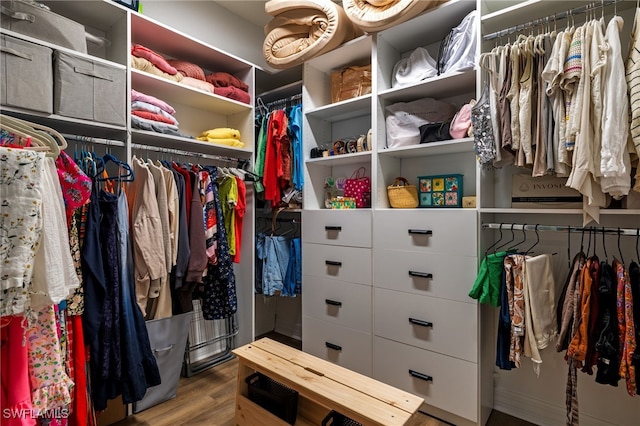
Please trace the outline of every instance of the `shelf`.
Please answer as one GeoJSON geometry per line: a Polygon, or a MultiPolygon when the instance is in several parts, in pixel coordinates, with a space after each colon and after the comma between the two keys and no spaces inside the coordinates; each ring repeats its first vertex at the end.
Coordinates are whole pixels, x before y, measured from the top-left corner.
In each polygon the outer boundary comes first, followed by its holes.
{"type": "MultiPolygon", "coordinates": [[[[553,15],[572,9],[593,3],[592,1],[578,0],[567,2],[559,1],[537,0],[527,0],[485,15],[481,18],[482,34],[488,34],[517,25],[526,23],[536,19],[547,17],[553,18],[553,15]]],[[[618,11],[635,7],[636,3],[631,1],[619,1],[616,7],[618,11]]]]}
{"type": "Polygon", "coordinates": [[[2,29],[2,34],[3,34],[27,41],[59,51],[81,58],[122,70],[126,70],[126,66],[123,64],[107,60],[100,57],[87,54],[61,46],[36,38],[3,28],[2,29]]]}
{"type": "Polygon", "coordinates": [[[371,161],[371,151],[356,153],[325,157],[309,159],[304,162],[309,166],[322,166],[329,167],[347,165],[358,164],[371,161]]]}
{"type": "Polygon", "coordinates": [[[416,100],[421,98],[430,97],[438,99],[457,95],[472,92],[475,98],[476,69],[469,69],[462,71],[456,71],[451,73],[438,76],[431,79],[419,82],[413,85],[389,89],[379,92],[379,98],[385,100],[390,104],[395,102],[416,100]]]}
{"type": "Polygon", "coordinates": [[[83,23],[83,25],[98,29],[106,32],[118,22],[125,18],[126,14],[129,9],[127,9],[110,0],[94,1],[52,1],[40,1],[50,7],[52,11],[69,18],[75,21],[83,23]]]}
{"type": "Polygon", "coordinates": [[[362,65],[371,63],[371,58],[372,40],[370,35],[365,35],[349,41],[331,51],[310,60],[305,64],[328,74],[335,69],[345,66],[345,58],[349,58],[349,65],[362,65]]]}
{"type": "Polygon", "coordinates": [[[187,105],[191,107],[224,115],[230,115],[242,112],[249,112],[253,109],[251,105],[236,101],[228,98],[213,94],[137,70],[131,68],[131,79],[133,88],[137,91],[159,97],[170,105],[174,103],[177,104],[187,105]]]}
{"type": "Polygon", "coordinates": [[[250,63],[197,40],[177,30],[169,28],[158,22],[137,13],[131,13],[131,42],[143,45],[164,55],[197,64],[206,70],[214,72],[222,71],[234,74],[248,70],[252,67],[250,63]]]}
{"type": "Polygon", "coordinates": [[[329,122],[345,120],[370,114],[371,112],[371,94],[366,95],[330,104],[304,112],[307,117],[319,118],[329,122]]]}
{"type": "Polygon", "coordinates": [[[425,144],[412,145],[407,147],[389,148],[377,151],[379,155],[402,159],[405,158],[413,158],[423,156],[428,156],[447,155],[451,154],[473,152],[474,142],[474,138],[463,138],[465,139],[460,139],[436,142],[425,144]]]}
{"type": "Polygon", "coordinates": [[[53,128],[62,133],[111,139],[122,140],[126,139],[127,135],[127,127],[75,118],[52,114],[41,113],[3,105],[0,108],[0,113],[5,114],[53,128]]]}
{"type": "Polygon", "coordinates": [[[236,158],[249,158],[252,154],[252,150],[230,147],[206,142],[193,139],[158,133],[157,132],[138,130],[134,129],[131,133],[133,143],[144,145],[202,153],[203,154],[210,154],[236,158]]]}
{"type": "MultiPolygon", "coordinates": [[[[508,208],[480,208],[479,213],[504,214],[547,214],[570,215],[582,215],[583,211],[582,209],[530,209],[508,208]]],[[[601,216],[617,216],[621,215],[625,216],[630,215],[640,215],[640,210],[636,209],[610,209],[612,210],[603,209],[599,211],[601,216]]]]}
{"type": "Polygon", "coordinates": [[[432,43],[439,42],[451,31],[452,27],[458,25],[467,14],[475,9],[476,2],[465,0],[451,0],[447,2],[427,11],[423,14],[413,19],[380,32],[377,36],[382,38],[388,43],[395,47],[398,51],[405,52],[412,50],[420,46],[424,46],[432,43]]]}

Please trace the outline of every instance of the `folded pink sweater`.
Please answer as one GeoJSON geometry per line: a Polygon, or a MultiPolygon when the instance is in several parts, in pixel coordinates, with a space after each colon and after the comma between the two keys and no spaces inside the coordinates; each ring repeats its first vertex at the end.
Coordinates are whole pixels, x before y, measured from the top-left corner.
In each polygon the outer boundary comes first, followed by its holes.
{"type": "Polygon", "coordinates": [[[131,89],[131,101],[140,101],[149,103],[158,107],[162,109],[168,113],[173,115],[176,111],[172,106],[161,100],[150,95],[145,94],[131,89]]]}
{"type": "Polygon", "coordinates": [[[168,63],[166,59],[154,51],[143,46],[138,44],[133,44],[131,50],[132,55],[142,58],[146,59],[161,70],[171,75],[175,75],[178,71],[172,66],[168,63]]]}
{"type": "Polygon", "coordinates": [[[179,72],[183,74],[184,76],[194,78],[199,80],[206,81],[204,71],[201,67],[196,64],[186,61],[179,60],[175,59],[170,59],[166,61],[172,66],[179,72]]]}

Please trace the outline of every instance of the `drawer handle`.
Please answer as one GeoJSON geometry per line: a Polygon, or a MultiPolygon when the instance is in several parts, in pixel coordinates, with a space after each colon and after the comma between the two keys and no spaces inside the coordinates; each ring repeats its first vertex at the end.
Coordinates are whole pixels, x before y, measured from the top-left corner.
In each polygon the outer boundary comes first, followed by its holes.
{"type": "Polygon", "coordinates": [[[433,323],[431,322],[426,321],[414,318],[408,318],[409,322],[413,324],[425,327],[433,327],[433,323]]]}
{"type": "Polygon", "coordinates": [[[0,52],[6,53],[30,61],[34,60],[33,59],[33,55],[28,54],[26,53],[20,52],[17,50],[7,47],[0,46],[0,52]]]}
{"type": "Polygon", "coordinates": [[[340,226],[325,226],[325,230],[328,231],[338,231],[338,232],[342,230],[342,227],[340,226]]]}
{"type": "Polygon", "coordinates": [[[419,229],[409,229],[408,232],[409,234],[426,235],[432,235],[433,233],[433,231],[431,230],[419,229]]]}
{"type": "Polygon", "coordinates": [[[429,273],[414,271],[408,271],[409,276],[416,277],[431,279],[433,278],[433,274],[429,273]]]}
{"type": "Polygon", "coordinates": [[[421,373],[414,370],[409,369],[409,374],[413,377],[426,381],[433,382],[433,377],[426,374],[421,373]]]}
{"type": "Polygon", "coordinates": [[[342,306],[342,304],[341,302],[329,299],[325,299],[326,304],[336,306],[342,306]]]}
{"type": "Polygon", "coordinates": [[[328,348],[333,349],[337,351],[341,351],[342,349],[342,347],[338,345],[329,342],[325,342],[325,346],[328,348]]]}
{"type": "Polygon", "coordinates": [[[342,262],[336,261],[326,260],[325,263],[326,265],[331,266],[336,266],[340,267],[342,266],[342,262]]]}

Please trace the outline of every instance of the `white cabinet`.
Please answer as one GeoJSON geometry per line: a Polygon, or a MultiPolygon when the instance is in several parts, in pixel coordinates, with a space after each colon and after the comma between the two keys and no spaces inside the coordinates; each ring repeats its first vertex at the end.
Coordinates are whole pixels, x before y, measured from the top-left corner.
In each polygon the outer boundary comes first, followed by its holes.
{"type": "Polygon", "coordinates": [[[461,106],[477,96],[475,69],[457,71],[398,88],[391,85],[394,64],[418,47],[424,47],[437,59],[441,40],[476,7],[476,2],[452,0],[398,26],[354,40],[305,64],[303,72],[305,179],[303,222],[304,229],[303,350],[346,366],[354,344],[360,351],[361,361],[353,365],[359,372],[366,371],[365,364],[371,359],[370,374],[377,379],[425,397],[424,410],[456,424],[476,424],[481,422],[479,398],[478,311],[476,303],[466,295],[475,278],[478,246],[477,209],[390,209],[386,189],[400,175],[417,185],[419,175],[462,174],[464,178],[463,196],[474,196],[477,192],[478,175],[472,139],[468,138],[397,148],[386,148],[385,108],[391,104],[431,97],[461,106]],[[324,207],[326,177],[347,178],[359,167],[364,167],[372,182],[371,209],[333,210],[324,207]],[[351,65],[363,65],[372,63],[372,94],[331,104],[330,72],[351,65]],[[330,147],[333,141],[366,133],[371,128],[372,151],[311,159],[310,150],[316,147],[330,147]],[[410,369],[439,377],[431,384],[408,373],[410,369]],[[465,391],[458,391],[457,381],[464,383],[465,391]],[[362,332],[372,335],[365,344],[362,332]],[[339,261],[341,266],[326,264],[339,261]]]}

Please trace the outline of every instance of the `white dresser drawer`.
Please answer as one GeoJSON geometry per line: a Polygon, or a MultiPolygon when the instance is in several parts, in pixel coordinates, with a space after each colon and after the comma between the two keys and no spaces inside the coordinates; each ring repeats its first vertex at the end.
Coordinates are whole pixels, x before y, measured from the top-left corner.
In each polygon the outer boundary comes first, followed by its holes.
{"type": "Polygon", "coordinates": [[[302,310],[303,315],[319,319],[329,323],[359,330],[368,333],[372,332],[371,318],[372,306],[372,287],[367,285],[348,283],[307,275],[303,277],[302,310]]]}
{"type": "Polygon", "coordinates": [[[473,362],[477,362],[477,336],[478,330],[477,305],[389,290],[374,288],[374,331],[375,335],[402,342],[421,348],[473,362]]]}
{"type": "Polygon", "coordinates": [[[373,378],[424,398],[425,403],[469,420],[473,422],[477,422],[478,412],[478,373],[477,364],[435,353],[378,337],[374,337],[374,357],[373,378]]]}
{"type": "Polygon", "coordinates": [[[387,250],[375,248],[373,256],[374,278],[374,286],[418,294],[437,297],[471,303],[476,302],[467,295],[472,287],[477,275],[477,257],[445,255],[410,251],[387,250]]]}
{"type": "Polygon", "coordinates": [[[303,254],[303,275],[310,275],[318,277],[364,284],[371,285],[372,276],[371,265],[371,249],[352,247],[335,246],[319,244],[307,244],[305,243],[302,250],[303,254]]]}
{"type": "Polygon", "coordinates": [[[477,250],[477,215],[475,210],[451,209],[444,211],[435,211],[431,209],[415,209],[411,210],[384,210],[375,212],[374,227],[374,247],[382,247],[389,249],[409,250],[434,253],[468,256],[476,256],[477,250]]]}
{"type": "Polygon", "coordinates": [[[303,224],[302,230],[303,242],[308,242],[346,246],[361,247],[371,247],[372,242],[371,233],[371,211],[354,209],[346,210],[335,210],[328,209],[324,210],[303,210],[302,214],[303,224]]]}
{"type": "Polygon", "coordinates": [[[310,317],[303,315],[302,323],[303,329],[302,347],[303,351],[370,377],[372,370],[372,335],[367,333],[335,325],[310,317]]]}

